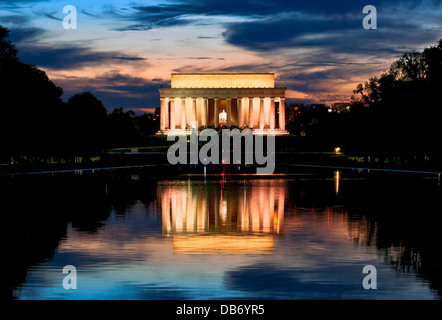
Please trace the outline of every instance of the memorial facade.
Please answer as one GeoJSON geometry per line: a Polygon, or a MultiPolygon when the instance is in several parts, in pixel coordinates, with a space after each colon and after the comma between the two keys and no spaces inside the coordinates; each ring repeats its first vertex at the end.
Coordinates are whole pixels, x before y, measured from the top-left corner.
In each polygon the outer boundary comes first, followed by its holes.
{"type": "Polygon", "coordinates": [[[160,120],[160,128],[159,135],[175,135],[190,134],[192,128],[200,129],[209,128],[227,128],[252,129],[254,134],[266,134],[270,133],[278,135],[289,134],[285,129],[285,97],[286,87],[275,88],[273,73],[182,73],[171,75],[171,88],[159,88],[161,103],[160,120]]]}

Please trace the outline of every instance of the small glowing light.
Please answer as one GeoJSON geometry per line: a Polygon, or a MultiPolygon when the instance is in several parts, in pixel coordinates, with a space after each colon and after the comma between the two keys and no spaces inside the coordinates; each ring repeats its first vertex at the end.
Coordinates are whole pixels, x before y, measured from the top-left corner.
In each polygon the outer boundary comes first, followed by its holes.
{"type": "Polygon", "coordinates": [[[330,113],[333,111],[330,107],[328,110],[329,114],[330,113]]]}
{"type": "Polygon", "coordinates": [[[227,124],[227,114],[224,109],[223,112],[222,111],[219,115],[219,123],[225,124],[226,122],[227,124]]]}
{"type": "Polygon", "coordinates": [[[336,147],[334,150],[334,152],[335,154],[339,154],[341,150],[341,148],[340,147],[336,147]]]}

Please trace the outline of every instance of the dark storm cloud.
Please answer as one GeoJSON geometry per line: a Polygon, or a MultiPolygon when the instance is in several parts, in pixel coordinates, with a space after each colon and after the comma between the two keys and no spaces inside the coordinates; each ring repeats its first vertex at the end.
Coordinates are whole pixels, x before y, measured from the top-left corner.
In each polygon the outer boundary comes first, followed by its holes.
{"type": "MultiPolygon", "coordinates": [[[[386,11],[382,11],[381,6],[378,10],[378,29],[369,31],[362,28],[362,21],[365,16],[361,9],[353,14],[343,12],[339,17],[332,15],[319,15],[311,16],[294,13],[279,17],[269,17],[250,21],[227,24],[223,36],[227,43],[253,51],[264,52],[287,48],[317,48],[334,53],[369,54],[397,54],[403,51],[403,47],[410,48],[417,48],[429,42],[435,42],[441,36],[438,28],[428,28],[422,24],[422,17],[426,17],[423,12],[419,17],[419,12],[415,12],[399,7],[400,13],[395,14],[394,10],[390,8],[386,11]]],[[[429,16],[428,23],[434,17],[429,16]]]]}
{"type": "Polygon", "coordinates": [[[120,60],[131,61],[141,61],[146,60],[145,58],[137,57],[129,57],[124,56],[120,57],[112,57],[112,59],[120,60]]]}
{"type": "Polygon", "coordinates": [[[225,60],[225,58],[221,58],[207,57],[189,57],[185,59],[196,60],[225,60]]]}
{"type": "Polygon", "coordinates": [[[4,16],[0,17],[0,24],[5,24],[22,25],[29,22],[30,21],[29,17],[22,15],[13,15],[9,16],[4,16]]]}
{"type": "Polygon", "coordinates": [[[362,20],[366,15],[362,13],[363,7],[368,4],[366,0],[342,0],[338,1],[320,0],[303,1],[295,0],[260,1],[250,0],[241,1],[231,0],[221,1],[207,0],[183,0],[161,5],[134,6],[129,13],[110,9],[107,13],[132,22],[129,26],[114,29],[119,31],[134,30],[144,31],[150,29],[182,25],[209,24],[215,16],[237,18],[237,22],[225,23],[222,35],[225,41],[231,45],[264,54],[282,49],[296,49],[301,48],[322,50],[323,55],[351,54],[356,55],[374,55],[378,58],[389,57],[400,54],[408,50],[421,48],[427,44],[436,42],[441,35],[441,1],[431,0],[418,2],[410,0],[395,1],[391,0],[374,0],[369,3],[377,7],[378,15],[378,30],[365,31],[362,26],[362,20]]]}
{"type": "Polygon", "coordinates": [[[63,21],[63,19],[60,15],[60,17],[56,16],[60,14],[60,12],[54,10],[50,11],[46,11],[40,10],[39,11],[35,11],[35,14],[39,16],[46,17],[53,20],[59,21],[63,21]]]}
{"type": "Polygon", "coordinates": [[[27,42],[41,39],[47,33],[44,29],[36,27],[27,27],[25,28],[18,28],[10,29],[9,38],[9,39],[12,43],[27,42]]]}
{"type": "Polygon", "coordinates": [[[112,29],[112,30],[117,31],[144,31],[152,29],[152,27],[151,25],[139,24],[133,24],[125,27],[117,28],[112,29]]]}
{"type": "Polygon", "coordinates": [[[201,39],[217,39],[220,37],[216,37],[204,36],[199,36],[196,38],[201,39]]]}
{"type": "Polygon", "coordinates": [[[250,17],[274,15],[279,13],[286,12],[327,13],[327,14],[344,13],[351,11],[361,11],[362,6],[366,4],[365,1],[351,0],[334,1],[324,0],[301,1],[297,0],[262,1],[248,0],[241,1],[233,0],[217,1],[211,0],[183,0],[161,5],[134,6],[132,9],[136,11],[126,16],[124,13],[114,10],[108,12],[123,17],[125,16],[132,20],[148,22],[153,26],[160,26],[169,25],[168,21],[178,21],[189,24],[196,23],[200,23],[200,21],[182,18],[196,15],[250,17]]]}
{"type": "Polygon", "coordinates": [[[82,46],[68,45],[56,47],[48,46],[25,46],[19,46],[19,55],[22,61],[26,63],[34,64],[40,67],[44,67],[54,69],[76,69],[84,66],[99,65],[114,60],[123,60],[129,62],[134,62],[144,60],[143,58],[132,56],[128,56],[121,52],[105,52],[95,51],[91,48],[82,46]]]}
{"type": "MultiPolygon", "coordinates": [[[[368,4],[366,0],[342,0],[338,1],[322,0],[312,0],[308,1],[300,0],[286,0],[266,1],[246,0],[242,1],[232,0],[219,1],[209,0],[183,0],[161,5],[132,6],[133,11],[129,13],[111,8],[108,9],[107,13],[131,21],[137,21],[152,28],[157,27],[172,26],[184,24],[197,24],[204,23],[204,20],[197,18],[190,19],[189,17],[196,16],[221,16],[242,17],[250,19],[257,19],[289,13],[298,13],[308,18],[313,18],[319,15],[338,18],[362,15],[362,8],[368,4]]],[[[379,8],[404,7],[412,10],[420,6],[413,0],[404,0],[400,1],[386,0],[371,0],[370,4],[379,8]]],[[[425,1],[426,8],[438,8],[439,1],[435,0],[425,1]]]]}

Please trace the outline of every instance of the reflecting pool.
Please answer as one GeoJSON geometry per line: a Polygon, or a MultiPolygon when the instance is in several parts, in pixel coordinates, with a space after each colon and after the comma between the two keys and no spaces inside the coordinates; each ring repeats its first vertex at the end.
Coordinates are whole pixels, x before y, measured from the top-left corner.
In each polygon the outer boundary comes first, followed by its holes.
{"type": "Polygon", "coordinates": [[[157,177],[152,170],[140,169],[7,177],[0,177],[4,231],[8,241],[6,253],[7,272],[10,276],[2,286],[7,297],[17,299],[438,299],[442,297],[441,283],[442,261],[440,252],[441,188],[437,178],[430,176],[308,169],[296,173],[266,177],[253,175],[211,176],[186,175],[171,177],[157,177]],[[377,271],[377,290],[364,290],[362,269],[367,265],[374,265],[377,271]],[[75,266],[77,273],[77,290],[64,290],[62,268],[67,265],[75,266]]]}

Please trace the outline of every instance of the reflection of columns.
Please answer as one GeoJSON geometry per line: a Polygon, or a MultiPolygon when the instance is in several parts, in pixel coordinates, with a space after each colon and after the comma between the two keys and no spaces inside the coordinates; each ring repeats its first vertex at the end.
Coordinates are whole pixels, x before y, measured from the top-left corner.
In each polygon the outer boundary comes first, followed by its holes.
{"type": "Polygon", "coordinates": [[[181,98],[181,109],[180,114],[181,118],[180,121],[181,125],[181,129],[185,129],[186,127],[186,100],[185,98],[181,98]]]}
{"type": "Polygon", "coordinates": [[[216,98],[214,100],[214,125],[215,129],[217,129],[219,125],[219,100],[220,99],[216,98]]]}
{"type": "Polygon", "coordinates": [[[259,113],[259,127],[260,129],[264,129],[265,122],[264,117],[264,98],[260,98],[259,113]]]}
{"type": "Polygon", "coordinates": [[[285,201],[284,188],[280,188],[279,190],[278,205],[278,225],[277,225],[275,230],[277,234],[278,234],[282,233],[282,229],[284,218],[284,209],[285,201]]]}
{"type": "Polygon", "coordinates": [[[275,127],[275,102],[274,98],[271,98],[270,101],[270,129],[272,129],[272,131],[275,127]]]}
{"type": "Polygon", "coordinates": [[[250,231],[251,228],[251,224],[253,221],[251,216],[253,211],[252,204],[253,197],[252,196],[252,192],[251,187],[248,191],[247,197],[248,197],[246,202],[247,212],[246,217],[247,215],[247,222],[246,229],[242,230],[245,231],[250,231]]]}
{"type": "Polygon", "coordinates": [[[268,216],[270,224],[270,228],[274,230],[271,230],[274,232],[276,228],[275,229],[274,223],[275,219],[274,214],[275,216],[275,190],[277,190],[275,186],[270,183],[269,188],[269,197],[268,212],[268,216]]]}
{"type": "Polygon", "coordinates": [[[263,181],[261,181],[258,186],[259,190],[258,206],[259,210],[259,230],[262,231],[263,229],[263,221],[265,208],[264,203],[264,199],[267,198],[266,193],[265,195],[265,190],[263,186],[263,181]]]}
{"type": "Polygon", "coordinates": [[[285,98],[281,98],[279,104],[279,129],[281,130],[285,130],[285,98]]]}
{"type": "Polygon", "coordinates": [[[176,222],[175,224],[176,228],[176,232],[180,232],[185,231],[184,227],[185,223],[184,217],[185,213],[186,212],[182,210],[182,200],[181,195],[182,191],[176,193],[175,200],[175,205],[174,212],[173,212],[176,217],[176,222]]]}
{"type": "Polygon", "coordinates": [[[249,120],[248,118],[249,123],[248,124],[249,128],[253,128],[254,119],[253,112],[253,98],[249,97],[248,99],[249,115],[249,120]]]}
{"type": "Polygon", "coordinates": [[[171,129],[175,129],[175,114],[176,116],[175,107],[175,99],[171,99],[170,102],[170,127],[171,129]]]}
{"type": "Polygon", "coordinates": [[[194,210],[193,211],[194,202],[193,195],[191,187],[189,180],[188,183],[186,193],[187,197],[186,204],[187,202],[186,223],[186,230],[189,232],[193,232],[195,231],[194,210]]]}
{"type": "Polygon", "coordinates": [[[162,194],[161,192],[162,200],[162,222],[163,234],[169,234],[171,231],[170,210],[170,206],[169,208],[170,201],[169,194],[163,190],[162,194]]]}
{"type": "Polygon", "coordinates": [[[253,195],[251,201],[252,201],[252,205],[251,216],[250,215],[251,221],[251,230],[257,232],[259,231],[260,227],[260,221],[259,200],[259,196],[258,192],[260,191],[256,190],[253,190],[253,195]]]}
{"type": "Polygon", "coordinates": [[[201,224],[198,224],[200,230],[197,231],[208,231],[209,227],[209,223],[208,208],[208,199],[207,190],[204,194],[202,201],[202,219],[201,224]],[[200,228],[201,226],[201,230],[200,228]]]}
{"type": "Polygon", "coordinates": [[[216,188],[214,193],[215,195],[214,201],[215,205],[214,203],[215,224],[215,231],[217,231],[219,227],[219,223],[220,205],[220,196],[218,190],[218,188],[216,188]]]}
{"type": "Polygon", "coordinates": [[[242,129],[243,125],[243,119],[242,102],[242,98],[238,98],[237,101],[237,113],[238,119],[237,123],[239,128],[242,129]]]}
{"type": "Polygon", "coordinates": [[[169,118],[168,113],[169,115],[168,108],[168,99],[166,98],[161,98],[161,130],[163,130],[169,127],[169,118]]]}
{"type": "Polygon", "coordinates": [[[246,232],[249,230],[249,214],[247,196],[247,190],[245,186],[244,188],[242,200],[242,204],[240,200],[239,204],[242,209],[240,210],[241,214],[241,222],[240,227],[241,225],[241,231],[246,232]]]}
{"type": "Polygon", "coordinates": [[[337,196],[339,193],[339,187],[340,177],[340,173],[339,171],[335,171],[334,179],[335,185],[335,192],[337,196]]]}
{"type": "Polygon", "coordinates": [[[264,196],[263,213],[263,232],[269,233],[271,230],[273,219],[273,215],[270,214],[269,199],[270,198],[273,191],[270,187],[269,189],[266,182],[265,190],[264,188],[263,188],[267,195],[268,196],[264,196]]]}
{"type": "Polygon", "coordinates": [[[226,101],[226,107],[227,111],[226,109],[227,117],[227,128],[230,128],[231,126],[231,98],[227,98],[226,101]]]}
{"type": "Polygon", "coordinates": [[[171,205],[170,203],[171,209],[172,227],[172,231],[175,232],[176,232],[177,222],[177,218],[176,201],[176,192],[173,192],[171,195],[171,205]]]}
{"type": "Polygon", "coordinates": [[[208,125],[208,99],[206,98],[202,98],[202,125],[203,127],[207,127],[208,125]]]}

